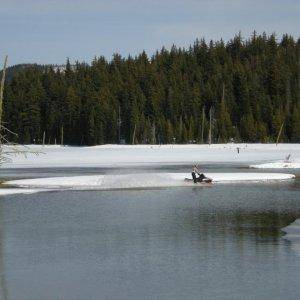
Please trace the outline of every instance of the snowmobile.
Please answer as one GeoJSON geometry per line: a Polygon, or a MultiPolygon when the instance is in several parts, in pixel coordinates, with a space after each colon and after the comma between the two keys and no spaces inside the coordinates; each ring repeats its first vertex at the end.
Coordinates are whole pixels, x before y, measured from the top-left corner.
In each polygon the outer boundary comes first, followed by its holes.
{"type": "Polygon", "coordinates": [[[212,183],[212,179],[207,177],[203,174],[200,174],[198,178],[194,172],[192,172],[192,179],[190,178],[185,178],[185,181],[190,182],[194,182],[195,184],[208,185],[208,184],[211,185],[212,183]]]}

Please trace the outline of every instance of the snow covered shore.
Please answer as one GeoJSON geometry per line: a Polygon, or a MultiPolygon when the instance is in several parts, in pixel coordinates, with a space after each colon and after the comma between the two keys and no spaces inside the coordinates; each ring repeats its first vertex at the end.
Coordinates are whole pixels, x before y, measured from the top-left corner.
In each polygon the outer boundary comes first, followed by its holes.
{"type": "Polygon", "coordinates": [[[41,191],[43,190],[35,189],[18,188],[0,188],[0,196],[5,195],[23,194],[29,194],[36,193],[41,191]]]}
{"type": "MultiPolygon", "coordinates": [[[[191,174],[181,173],[148,173],[146,174],[109,175],[76,176],[70,177],[57,177],[49,178],[29,179],[9,181],[4,184],[7,186],[29,188],[62,189],[76,189],[80,190],[91,189],[103,190],[112,189],[149,188],[183,186],[195,186],[193,182],[184,182],[185,177],[191,178],[191,174]]],[[[214,183],[239,182],[261,182],[289,180],[294,178],[294,175],[290,174],[276,173],[208,173],[207,176],[213,179],[214,183]]]]}
{"type": "MultiPolygon", "coordinates": [[[[58,167],[118,167],[127,166],[171,164],[215,163],[250,164],[263,164],[276,161],[282,161],[290,153],[294,164],[300,164],[300,144],[280,144],[277,146],[274,144],[224,144],[202,145],[188,145],[106,145],[90,147],[77,147],[43,146],[32,145],[28,146],[31,151],[40,151],[40,155],[30,154],[26,157],[21,155],[13,156],[11,162],[2,165],[2,168],[35,168],[58,167]]],[[[272,165],[274,167],[280,165],[272,165]]]]}
{"type": "Polygon", "coordinates": [[[300,162],[291,162],[279,161],[277,162],[273,162],[261,164],[254,165],[250,165],[250,168],[263,169],[300,169],[300,162]]]}

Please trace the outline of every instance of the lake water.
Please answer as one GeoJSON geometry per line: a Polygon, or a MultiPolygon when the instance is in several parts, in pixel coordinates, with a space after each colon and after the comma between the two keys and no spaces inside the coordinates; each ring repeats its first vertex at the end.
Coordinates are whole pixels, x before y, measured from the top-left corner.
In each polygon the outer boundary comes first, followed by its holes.
{"type": "MultiPolygon", "coordinates": [[[[1,196],[0,204],[0,299],[19,299],[24,300],[51,299],[300,299],[300,255],[289,240],[285,239],[281,229],[300,217],[300,182],[294,182],[263,184],[222,184],[209,187],[106,191],[60,191],[23,195],[1,196]]],[[[110,173],[114,170],[84,169],[45,169],[38,170],[3,170],[2,176],[7,178],[70,175],[101,173],[110,173]]],[[[185,167],[158,168],[164,172],[168,168],[177,172],[185,167]]],[[[227,166],[218,166],[217,172],[229,170],[227,166]]],[[[229,172],[241,170],[238,165],[229,172]]],[[[213,167],[205,166],[212,172],[213,167]]],[[[130,172],[124,168],[121,172],[130,172]]]]}

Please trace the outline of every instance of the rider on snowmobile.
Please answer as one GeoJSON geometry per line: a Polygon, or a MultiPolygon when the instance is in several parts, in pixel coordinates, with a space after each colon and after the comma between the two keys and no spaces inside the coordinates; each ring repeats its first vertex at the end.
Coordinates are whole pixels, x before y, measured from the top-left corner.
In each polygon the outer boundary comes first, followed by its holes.
{"type": "Polygon", "coordinates": [[[197,165],[194,165],[192,171],[192,176],[194,183],[201,182],[205,181],[203,180],[206,179],[210,179],[208,178],[202,173],[201,174],[197,165]],[[197,178],[196,174],[199,175],[197,178]]]}

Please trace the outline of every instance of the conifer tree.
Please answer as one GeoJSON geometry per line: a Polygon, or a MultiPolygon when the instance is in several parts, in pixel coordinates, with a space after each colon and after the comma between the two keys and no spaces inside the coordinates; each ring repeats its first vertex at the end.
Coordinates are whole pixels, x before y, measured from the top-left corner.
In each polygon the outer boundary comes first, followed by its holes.
{"type": "Polygon", "coordinates": [[[290,35],[284,35],[278,42],[275,35],[268,36],[264,33],[260,35],[255,31],[249,39],[244,39],[240,33],[227,43],[222,40],[206,42],[204,39],[198,40],[187,50],[174,46],[169,50],[163,48],[150,57],[144,52],[136,56],[123,57],[116,53],[110,62],[103,57],[95,57],[90,64],[76,62],[72,64],[68,58],[65,67],[40,66],[36,65],[15,66],[9,70],[4,96],[3,116],[6,126],[19,135],[11,137],[13,141],[22,143],[41,142],[44,131],[48,142],[59,141],[62,125],[64,129],[64,142],[68,144],[81,145],[92,145],[102,143],[118,143],[122,137],[128,143],[132,143],[133,134],[135,130],[135,142],[150,143],[155,139],[161,143],[183,143],[192,141],[205,142],[209,139],[209,111],[213,106],[215,122],[212,137],[214,142],[226,142],[231,139],[255,142],[275,141],[280,128],[284,124],[281,140],[286,142],[297,140],[298,108],[300,104],[300,40],[294,40],[290,35]],[[119,111],[123,123],[119,123],[119,111]]]}
{"type": "Polygon", "coordinates": [[[295,143],[299,143],[300,141],[300,107],[298,106],[299,107],[294,107],[292,118],[292,132],[291,141],[295,143]]]}

